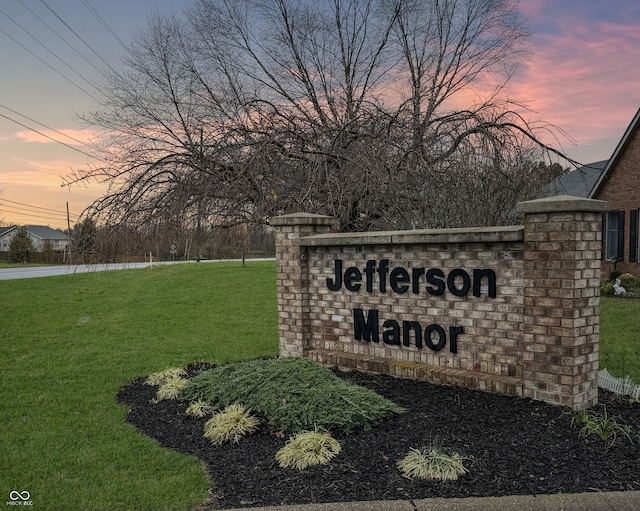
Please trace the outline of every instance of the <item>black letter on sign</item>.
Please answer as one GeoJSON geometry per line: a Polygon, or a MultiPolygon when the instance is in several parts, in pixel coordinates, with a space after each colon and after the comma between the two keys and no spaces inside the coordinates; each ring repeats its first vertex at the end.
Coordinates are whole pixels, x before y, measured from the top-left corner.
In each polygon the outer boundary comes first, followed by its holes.
{"type": "Polygon", "coordinates": [[[459,334],[463,334],[463,327],[459,326],[449,326],[450,348],[450,353],[457,353],[457,337],[459,334]]]}
{"type": "Polygon", "coordinates": [[[342,260],[338,259],[335,262],[335,276],[333,282],[330,277],[326,279],[326,284],[328,289],[332,291],[337,291],[341,288],[342,284],[342,260]]]}
{"type": "Polygon", "coordinates": [[[420,277],[425,275],[425,267],[419,267],[417,268],[412,268],[412,292],[415,294],[419,294],[420,277]]]}
{"type": "Polygon", "coordinates": [[[445,346],[446,342],[446,335],[444,329],[440,325],[436,324],[430,324],[425,329],[425,343],[427,347],[435,351],[439,351],[445,346]],[[440,338],[437,344],[434,344],[431,338],[431,335],[434,330],[440,338]]]}
{"type": "Polygon", "coordinates": [[[445,283],[441,280],[444,276],[444,272],[440,269],[429,269],[426,274],[426,279],[427,283],[436,287],[426,287],[427,292],[432,295],[440,295],[444,293],[445,287],[445,283]]]}
{"type": "Polygon", "coordinates": [[[447,280],[447,285],[449,290],[453,295],[458,296],[465,296],[468,292],[470,288],[470,278],[467,272],[463,269],[458,268],[452,270],[449,274],[447,280]],[[456,277],[462,277],[462,288],[457,288],[455,282],[456,277]]]}
{"type": "Polygon", "coordinates": [[[355,267],[348,267],[344,274],[344,284],[346,289],[350,291],[355,292],[359,290],[361,286],[360,281],[362,280],[362,276],[360,270],[355,267]]]}
{"type": "Polygon", "coordinates": [[[394,320],[386,320],[383,324],[383,328],[390,328],[383,332],[383,340],[386,344],[393,345],[400,345],[400,328],[398,322],[394,320]]]}
{"type": "Polygon", "coordinates": [[[473,269],[473,296],[477,297],[481,297],[481,281],[483,277],[487,277],[488,291],[488,295],[491,299],[496,297],[496,275],[494,270],[490,269],[473,269]]]}
{"type": "Polygon", "coordinates": [[[379,342],[378,321],[378,310],[373,309],[368,312],[367,319],[365,322],[363,311],[362,309],[353,309],[354,323],[354,332],[356,340],[379,342]]]}
{"type": "Polygon", "coordinates": [[[406,347],[410,345],[410,333],[412,329],[415,336],[415,344],[417,348],[422,348],[422,331],[421,324],[417,321],[403,321],[403,343],[406,347]]]}
{"type": "Polygon", "coordinates": [[[365,267],[366,283],[366,291],[371,294],[373,287],[373,275],[376,264],[375,260],[368,260],[365,267]]]}
{"type": "Polygon", "coordinates": [[[386,293],[386,277],[388,270],[389,261],[386,259],[382,259],[379,264],[378,269],[376,270],[379,275],[380,281],[379,285],[379,289],[381,293],[386,293]]]}
{"type": "Polygon", "coordinates": [[[397,293],[402,294],[406,293],[409,287],[406,283],[410,281],[408,272],[405,268],[400,267],[392,269],[390,276],[390,284],[393,291],[397,293]]]}

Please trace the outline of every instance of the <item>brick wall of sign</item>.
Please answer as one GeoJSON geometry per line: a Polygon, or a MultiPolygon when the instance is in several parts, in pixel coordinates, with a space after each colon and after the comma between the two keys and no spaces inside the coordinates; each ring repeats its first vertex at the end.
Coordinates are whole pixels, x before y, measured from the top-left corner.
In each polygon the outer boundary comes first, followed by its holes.
{"type": "Polygon", "coordinates": [[[336,234],[329,231],[334,219],[322,215],[296,214],[272,218],[271,223],[276,229],[280,356],[305,356],[326,365],[387,374],[537,399],[577,409],[594,405],[597,401],[599,294],[602,215],[607,203],[565,196],[520,203],[525,225],[505,227],[336,234]]]}

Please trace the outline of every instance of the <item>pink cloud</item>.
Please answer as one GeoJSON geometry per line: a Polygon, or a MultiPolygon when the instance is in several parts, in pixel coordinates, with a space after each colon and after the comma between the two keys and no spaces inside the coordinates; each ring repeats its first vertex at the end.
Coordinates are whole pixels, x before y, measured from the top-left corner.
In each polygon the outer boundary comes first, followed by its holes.
{"type": "MultiPolygon", "coordinates": [[[[546,121],[565,131],[580,146],[590,146],[602,140],[620,137],[640,105],[640,70],[637,66],[638,49],[640,45],[640,31],[637,25],[624,25],[607,22],[584,23],[573,19],[555,20],[557,32],[535,35],[534,55],[522,67],[510,85],[510,91],[514,99],[524,101],[532,110],[528,117],[546,121]]],[[[602,159],[607,158],[611,154],[602,154],[602,159]]],[[[564,144],[571,146],[570,142],[565,140],[564,144]]]]}
{"type": "Polygon", "coordinates": [[[25,130],[17,132],[15,136],[25,142],[30,142],[47,144],[52,143],[63,143],[69,145],[81,145],[88,144],[97,138],[97,133],[90,130],[68,129],[52,130],[54,129],[41,129],[38,134],[35,131],[25,130]]]}

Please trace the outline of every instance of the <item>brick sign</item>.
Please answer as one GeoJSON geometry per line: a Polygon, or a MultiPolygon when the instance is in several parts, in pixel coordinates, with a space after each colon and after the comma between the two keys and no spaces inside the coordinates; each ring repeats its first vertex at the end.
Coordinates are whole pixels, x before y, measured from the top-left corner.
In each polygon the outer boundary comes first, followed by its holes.
{"type": "Polygon", "coordinates": [[[597,403],[599,290],[602,215],[607,203],[565,196],[522,203],[518,207],[524,215],[524,225],[507,227],[330,234],[333,218],[320,215],[296,214],[271,218],[271,223],[276,229],[280,355],[307,357],[326,365],[394,375],[543,400],[579,410],[597,403]]]}

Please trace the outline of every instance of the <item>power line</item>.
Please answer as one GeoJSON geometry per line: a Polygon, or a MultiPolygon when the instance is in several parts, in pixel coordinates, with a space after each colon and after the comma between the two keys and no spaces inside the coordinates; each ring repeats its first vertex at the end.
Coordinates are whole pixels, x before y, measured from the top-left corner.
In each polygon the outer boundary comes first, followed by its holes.
{"type": "Polygon", "coordinates": [[[0,117],[4,118],[21,126],[42,136],[52,141],[63,145],[68,148],[80,153],[91,158],[92,159],[96,159],[96,157],[82,150],[63,142],[32,128],[25,124],[10,117],[0,113],[0,117]]]}
{"type": "Polygon", "coordinates": [[[0,107],[5,109],[28,120],[37,124],[45,128],[69,139],[73,141],[90,149],[92,149],[92,147],[84,142],[53,128],[50,127],[38,121],[16,111],[0,103],[0,107]]]}
{"type": "MultiPolygon", "coordinates": [[[[22,217],[42,219],[52,221],[64,221],[68,219],[67,212],[65,212],[44,207],[31,205],[20,202],[7,199],[0,199],[0,213],[11,215],[18,215],[22,217]]],[[[69,213],[69,217],[73,217],[76,221],[79,217],[79,215],[69,213]]]]}
{"type": "Polygon", "coordinates": [[[74,46],[69,42],[52,27],[35,12],[24,3],[23,0],[18,0],[20,4],[52,32],[81,58],[87,63],[95,70],[101,75],[103,74],[102,70],[96,66],[93,62],[84,55],[74,46]]]}
{"type": "MultiPolygon", "coordinates": [[[[66,212],[61,211],[43,207],[39,206],[30,205],[25,203],[10,200],[6,199],[0,199],[0,208],[2,205],[2,203],[6,202],[11,204],[18,205],[13,207],[25,206],[24,207],[56,213],[66,215],[66,212]]],[[[70,215],[78,218],[78,215],[72,214],[70,215]]]]}
{"type": "Polygon", "coordinates": [[[5,12],[1,8],[0,13],[1,13],[19,28],[54,57],[93,88],[96,86],[92,83],[80,73],[56,54],[46,45],[34,36],[26,29],[5,12]]]}
{"type": "Polygon", "coordinates": [[[0,28],[0,32],[2,33],[21,47],[56,73],[86,94],[97,102],[98,102],[97,98],[82,87],[69,78],[52,66],[47,62],[36,54],[5,31],[0,28]]]}
{"type": "Polygon", "coordinates": [[[95,9],[89,2],[88,0],[81,0],[82,2],[89,10],[94,16],[104,27],[120,45],[124,49],[126,49],[126,45],[123,42],[107,23],[99,14],[95,9]]]}
{"type": "Polygon", "coordinates": [[[47,216],[30,213],[26,213],[24,212],[11,210],[0,206],[0,212],[11,215],[19,215],[23,217],[34,218],[42,219],[52,221],[65,221],[67,217],[59,217],[47,216]]]}
{"type": "Polygon", "coordinates": [[[100,56],[80,35],[68,24],[43,0],[40,0],[43,5],[56,16],[60,22],[64,24],[67,29],[73,33],[88,49],[108,67],[115,75],[119,74],[111,67],[109,63],[100,56]]]}

